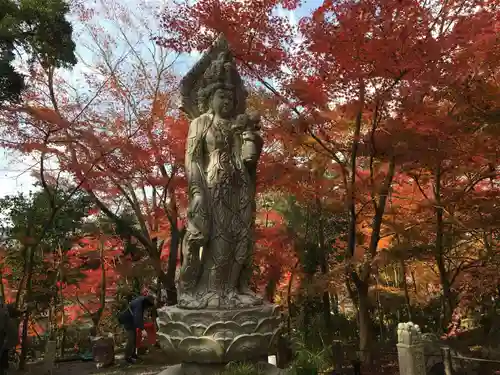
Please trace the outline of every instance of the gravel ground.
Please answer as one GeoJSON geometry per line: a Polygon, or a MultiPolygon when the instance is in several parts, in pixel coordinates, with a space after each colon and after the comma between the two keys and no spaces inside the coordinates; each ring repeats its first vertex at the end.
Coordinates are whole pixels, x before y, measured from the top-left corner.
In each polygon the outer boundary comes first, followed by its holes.
{"type": "MultiPolygon", "coordinates": [[[[71,362],[69,363],[62,363],[57,365],[54,369],[53,375],[90,375],[94,374],[99,375],[117,375],[121,374],[136,375],[156,375],[169,366],[167,365],[159,365],[141,364],[129,365],[120,362],[111,367],[101,369],[97,369],[95,363],[89,362],[71,362]]],[[[19,371],[12,371],[8,374],[17,375],[38,375],[39,373],[38,368],[32,367],[23,372],[19,371]]]]}
{"type": "Polygon", "coordinates": [[[95,363],[89,362],[82,362],[80,363],[70,363],[60,364],[58,368],[54,370],[54,375],[88,375],[92,374],[107,375],[127,374],[132,375],[156,375],[169,366],[165,365],[153,365],[143,364],[129,365],[119,362],[114,366],[102,369],[96,369],[95,363]]]}
{"type": "MultiPolygon", "coordinates": [[[[115,365],[105,368],[97,369],[96,363],[89,361],[77,361],[58,363],[55,366],[53,375],[89,375],[93,374],[100,375],[118,375],[122,374],[133,375],[156,375],[172,364],[165,361],[165,355],[158,350],[153,351],[141,357],[142,360],[136,364],[132,365],[125,362],[122,355],[115,355],[115,365]]],[[[40,375],[39,367],[36,365],[28,365],[27,371],[11,371],[8,375],[40,375]]]]}

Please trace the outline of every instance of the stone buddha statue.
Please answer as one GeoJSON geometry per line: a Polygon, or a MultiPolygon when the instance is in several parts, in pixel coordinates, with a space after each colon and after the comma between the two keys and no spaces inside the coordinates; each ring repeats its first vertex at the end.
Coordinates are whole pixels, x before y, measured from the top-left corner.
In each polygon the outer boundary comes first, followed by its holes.
{"type": "Polygon", "coordinates": [[[258,367],[260,373],[271,375],[280,374],[279,370],[262,359],[275,352],[277,342],[283,328],[280,307],[264,301],[250,290],[249,285],[253,267],[256,169],[263,143],[259,133],[259,116],[254,113],[246,113],[246,93],[225,39],[221,36],[181,81],[182,109],[190,119],[185,160],[185,168],[188,185],[188,201],[187,226],[182,246],[183,259],[179,276],[178,305],[158,308],[158,335],[161,347],[167,355],[183,363],[170,367],[161,375],[186,375],[190,374],[221,375],[228,363],[250,361],[258,367]]]}
{"type": "MultiPolygon", "coordinates": [[[[196,98],[199,115],[191,113],[192,120],[189,127],[185,160],[189,200],[186,235],[183,242],[183,260],[179,281],[179,307],[190,309],[213,308],[231,308],[260,305],[263,301],[250,290],[249,283],[252,271],[254,244],[255,198],[255,173],[263,142],[259,134],[259,115],[244,113],[246,93],[232,57],[228,51],[221,51],[208,65],[196,88],[196,98]]],[[[186,78],[193,80],[193,75],[186,78]]]]}

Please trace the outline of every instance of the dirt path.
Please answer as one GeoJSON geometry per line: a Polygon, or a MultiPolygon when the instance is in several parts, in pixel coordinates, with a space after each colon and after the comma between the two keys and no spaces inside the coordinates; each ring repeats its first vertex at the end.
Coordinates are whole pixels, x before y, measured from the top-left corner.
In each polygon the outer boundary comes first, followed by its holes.
{"type": "MultiPolygon", "coordinates": [[[[95,362],[89,361],[77,361],[57,363],[54,369],[53,375],[119,375],[123,374],[128,375],[156,375],[172,364],[167,362],[164,354],[159,350],[153,350],[149,353],[144,355],[139,363],[131,365],[124,361],[123,354],[119,354],[115,356],[115,365],[105,368],[97,369],[95,362]]],[[[39,375],[39,368],[36,364],[28,365],[28,370],[23,372],[19,371],[12,371],[11,375],[39,375]]]]}
{"type": "MultiPolygon", "coordinates": [[[[127,364],[121,361],[117,361],[115,365],[110,367],[99,369],[96,368],[96,364],[92,362],[70,362],[57,364],[52,375],[119,375],[123,374],[132,375],[156,375],[168,367],[168,365],[149,364],[145,363],[132,365],[127,364]]],[[[10,370],[12,371],[8,374],[17,375],[35,375],[39,374],[39,368],[34,367],[23,371],[10,370]]]]}
{"type": "Polygon", "coordinates": [[[89,375],[93,374],[106,375],[117,375],[121,374],[138,375],[155,375],[159,373],[163,370],[168,367],[167,365],[147,364],[146,363],[142,364],[131,365],[125,364],[121,361],[117,361],[118,363],[112,367],[101,369],[97,369],[95,363],[89,362],[83,362],[65,363],[59,364],[58,368],[55,368],[54,375],[89,375]]]}

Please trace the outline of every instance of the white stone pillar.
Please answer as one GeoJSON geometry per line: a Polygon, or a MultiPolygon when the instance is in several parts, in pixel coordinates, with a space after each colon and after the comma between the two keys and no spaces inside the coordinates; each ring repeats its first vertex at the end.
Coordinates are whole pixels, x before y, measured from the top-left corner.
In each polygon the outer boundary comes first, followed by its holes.
{"type": "Polygon", "coordinates": [[[407,323],[399,323],[398,328],[398,344],[397,344],[400,375],[426,375],[424,352],[424,346],[421,337],[421,332],[419,326],[412,323],[411,321],[407,323]]]}

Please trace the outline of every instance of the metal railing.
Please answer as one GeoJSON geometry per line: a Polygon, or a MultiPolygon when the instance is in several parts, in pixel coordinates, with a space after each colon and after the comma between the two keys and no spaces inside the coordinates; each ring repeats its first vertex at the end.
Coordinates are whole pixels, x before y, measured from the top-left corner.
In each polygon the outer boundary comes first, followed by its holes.
{"type": "Polygon", "coordinates": [[[492,375],[497,372],[500,373],[500,360],[489,359],[452,355],[450,347],[442,347],[441,352],[444,374],[447,375],[455,375],[459,374],[470,375],[492,375]]]}
{"type": "MultiPolygon", "coordinates": [[[[470,357],[457,355],[452,355],[450,347],[440,347],[441,353],[437,354],[425,354],[426,359],[434,358],[438,360],[433,365],[436,373],[448,375],[491,375],[500,374],[500,360],[470,357]]],[[[398,351],[376,351],[373,353],[375,358],[374,365],[368,368],[364,368],[359,361],[353,360],[349,361],[345,359],[345,351],[341,357],[334,358],[334,362],[329,370],[325,371],[319,371],[312,369],[308,373],[306,368],[300,375],[325,375],[342,374],[346,373],[356,375],[399,375],[398,351]]],[[[361,351],[355,351],[360,355],[361,351]]],[[[427,371],[431,370],[427,367],[427,371]]]]}

